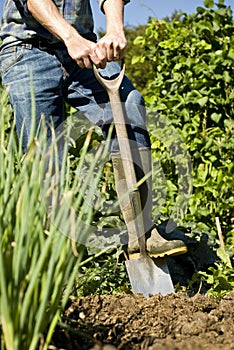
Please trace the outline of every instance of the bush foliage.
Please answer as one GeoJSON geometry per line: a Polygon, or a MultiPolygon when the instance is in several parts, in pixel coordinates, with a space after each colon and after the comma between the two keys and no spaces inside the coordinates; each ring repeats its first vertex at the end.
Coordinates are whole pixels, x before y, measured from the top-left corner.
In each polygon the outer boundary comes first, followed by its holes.
{"type": "MultiPolygon", "coordinates": [[[[142,54],[133,57],[132,62],[139,64],[150,66],[147,70],[147,84],[145,97],[148,107],[169,123],[171,129],[176,130],[183,144],[187,147],[192,162],[193,192],[188,207],[184,222],[216,235],[215,217],[219,217],[227,244],[233,247],[234,224],[234,198],[233,194],[234,178],[234,59],[234,23],[231,9],[225,5],[224,1],[220,1],[215,6],[213,1],[204,1],[205,8],[198,7],[196,13],[190,15],[186,14],[177,15],[174,20],[158,20],[154,18],[150,20],[143,36],[138,36],[135,40],[135,44],[141,47],[142,54]]],[[[168,147],[158,138],[158,132],[156,128],[157,118],[152,117],[149,121],[154,157],[158,157],[167,175],[170,167],[170,179],[172,186],[168,189],[170,201],[178,195],[178,172],[174,163],[176,158],[168,154],[168,147]]],[[[167,206],[167,217],[171,215],[171,207],[167,206]]]]}

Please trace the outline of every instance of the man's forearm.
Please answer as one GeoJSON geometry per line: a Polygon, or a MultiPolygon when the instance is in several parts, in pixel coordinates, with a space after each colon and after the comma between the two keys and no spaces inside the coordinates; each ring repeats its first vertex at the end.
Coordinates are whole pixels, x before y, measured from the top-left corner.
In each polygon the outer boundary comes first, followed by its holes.
{"type": "Polygon", "coordinates": [[[123,21],[124,8],[123,1],[121,0],[106,0],[104,3],[103,8],[106,18],[106,33],[114,31],[118,32],[123,31],[124,27],[124,19],[123,21]]]}
{"type": "Polygon", "coordinates": [[[59,12],[56,6],[52,0],[28,0],[27,2],[28,8],[33,17],[44,27],[49,31],[55,36],[61,40],[66,43],[71,37],[78,34],[76,30],[65,20],[59,12]]]}

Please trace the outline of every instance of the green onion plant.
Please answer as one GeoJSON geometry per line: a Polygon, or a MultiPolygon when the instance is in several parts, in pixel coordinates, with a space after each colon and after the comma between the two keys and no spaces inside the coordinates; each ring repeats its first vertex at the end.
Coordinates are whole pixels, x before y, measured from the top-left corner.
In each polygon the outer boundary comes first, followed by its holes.
{"type": "Polygon", "coordinates": [[[73,286],[80,264],[84,264],[80,242],[84,242],[90,231],[90,223],[92,219],[92,208],[90,201],[86,201],[84,195],[91,199],[96,189],[89,184],[96,183],[102,172],[93,171],[101,157],[106,157],[108,150],[108,146],[104,145],[93,156],[84,181],[80,181],[83,175],[82,164],[87,161],[87,154],[91,130],[88,134],[81,153],[79,164],[75,172],[71,170],[71,163],[68,150],[71,139],[69,135],[73,125],[67,124],[66,128],[57,137],[51,127],[52,134],[51,141],[48,145],[45,124],[43,120],[37,138],[32,132],[27,154],[23,154],[21,150],[21,141],[16,136],[6,93],[2,91],[0,105],[0,249],[0,325],[1,349],[12,350],[22,350],[47,349],[50,343],[55,328],[60,318],[61,312],[65,307],[73,286]]]}

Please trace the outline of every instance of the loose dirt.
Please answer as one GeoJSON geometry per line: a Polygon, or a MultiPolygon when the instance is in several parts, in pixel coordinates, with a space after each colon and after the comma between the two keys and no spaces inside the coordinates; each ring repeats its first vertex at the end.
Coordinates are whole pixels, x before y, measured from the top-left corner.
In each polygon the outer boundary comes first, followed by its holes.
{"type": "Polygon", "coordinates": [[[80,350],[180,350],[234,350],[234,293],[228,294],[221,300],[198,294],[192,297],[181,293],[165,296],[157,295],[147,299],[140,295],[129,295],[123,294],[108,296],[91,296],[80,299],[71,299],[63,317],[63,326],[56,329],[51,349],[80,350]]]}

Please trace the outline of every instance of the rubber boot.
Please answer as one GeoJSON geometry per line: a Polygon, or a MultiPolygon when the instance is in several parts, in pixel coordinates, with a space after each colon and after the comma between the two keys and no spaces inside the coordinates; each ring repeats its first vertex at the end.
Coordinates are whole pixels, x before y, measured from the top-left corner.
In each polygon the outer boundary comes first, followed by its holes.
{"type": "MultiPolygon", "coordinates": [[[[172,256],[187,253],[187,248],[182,240],[167,240],[162,237],[157,230],[152,218],[152,178],[151,173],[152,169],[151,152],[149,148],[140,148],[134,151],[133,156],[137,181],[143,180],[143,183],[139,187],[141,199],[142,211],[146,238],[146,249],[149,256],[156,258],[162,258],[166,256],[172,256]]],[[[128,253],[130,259],[136,258],[140,256],[138,240],[133,223],[134,219],[130,201],[126,195],[128,191],[127,185],[125,179],[123,164],[119,153],[113,153],[112,158],[117,195],[120,200],[120,206],[128,232],[128,253]]]]}

